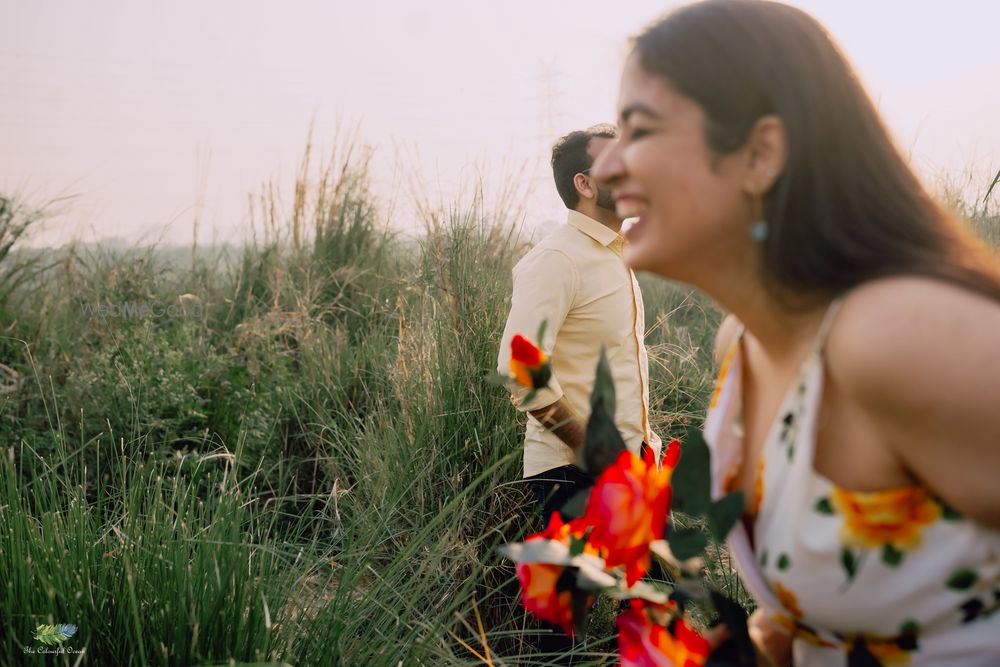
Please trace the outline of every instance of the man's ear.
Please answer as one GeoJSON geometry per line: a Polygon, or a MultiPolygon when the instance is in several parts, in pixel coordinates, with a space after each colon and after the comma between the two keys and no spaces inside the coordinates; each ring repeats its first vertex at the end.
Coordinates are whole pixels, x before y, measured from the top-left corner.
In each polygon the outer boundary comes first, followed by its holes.
{"type": "Polygon", "coordinates": [[[591,200],[596,199],[597,195],[596,189],[592,187],[592,182],[583,173],[577,173],[574,177],[574,185],[579,196],[584,199],[591,200]]]}
{"type": "Polygon", "coordinates": [[[787,157],[787,139],[783,121],[777,115],[765,115],[758,119],[751,130],[744,147],[747,163],[746,175],[743,184],[745,192],[752,196],[764,196],[778,179],[785,166],[787,157]]]}

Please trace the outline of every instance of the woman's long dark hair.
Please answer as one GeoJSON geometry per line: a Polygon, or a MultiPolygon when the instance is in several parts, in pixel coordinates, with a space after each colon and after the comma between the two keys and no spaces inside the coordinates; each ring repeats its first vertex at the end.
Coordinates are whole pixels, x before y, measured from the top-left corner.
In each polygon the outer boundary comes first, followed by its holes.
{"type": "Polygon", "coordinates": [[[743,146],[757,119],[771,113],[783,119],[787,140],[787,159],[784,170],[764,199],[764,214],[771,230],[762,247],[765,278],[777,293],[829,297],[869,280],[890,275],[915,274],[943,279],[1000,300],[1000,264],[991,249],[954,216],[943,209],[926,192],[893,143],[874,106],[847,61],[824,28],[806,12],[781,4],[759,0],[706,0],[668,14],[636,38],[633,46],[645,71],[663,77],[677,91],[698,103],[706,116],[706,141],[717,154],[727,154],[743,146]]]}

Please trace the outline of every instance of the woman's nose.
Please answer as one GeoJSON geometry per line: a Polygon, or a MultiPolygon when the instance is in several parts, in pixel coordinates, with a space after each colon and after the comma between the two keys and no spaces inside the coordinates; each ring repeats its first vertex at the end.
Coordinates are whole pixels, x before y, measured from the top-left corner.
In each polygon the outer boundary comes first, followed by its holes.
{"type": "Polygon", "coordinates": [[[591,167],[590,173],[597,181],[609,184],[613,184],[615,180],[621,176],[622,169],[618,151],[619,141],[615,140],[608,143],[602,151],[597,156],[591,167]]]}

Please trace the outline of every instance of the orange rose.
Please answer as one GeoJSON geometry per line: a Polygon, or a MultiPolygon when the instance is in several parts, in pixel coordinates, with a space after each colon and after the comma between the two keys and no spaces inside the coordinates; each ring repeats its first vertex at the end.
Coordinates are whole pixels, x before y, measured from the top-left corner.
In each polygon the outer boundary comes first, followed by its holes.
{"type": "MultiPolygon", "coordinates": [[[[542,620],[561,626],[571,636],[574,632],[572,612],[572,599],[576,576],[572,569],[564,565],[548,563],[518,563],[516,569],[522,592],[522,602],[525,608],[542,620]]],[[[579,520],[563,523],[558,513],[553,513],[548,526],[544,532],[535,534],[526,538],[525,542],[543,539],[569,544],[571,538],[582,538],[587,527],[579,520]]],[[[594,595],[590,595],[587,604],[588,608],[593,599],[594,595]]],[[[584,547],[586,551],[593,553],[593,548],[584,547]]]]}
{"type": "Polygon", "coordinates": [[[551,378],[551,367],[547,355],[537,346],[521,334],[516,334],[511,341],[511,351],[510,370],[517,383],[527,388],[538,389],[545,387],[551,378]]]}
{"type": "Polygon", "coordinates": [[[836,488],[831,495],[831,503],[834,509],[845,518],[841,532],[841,539],[845,544],[861,548],[881,547],[889,543],[898,550],[910,550],[920,545],[922,527],[935,522],[941,515],[941,508],[922,487],[917,486],[876,492],[850,492],[836,488]]]}
{"type": "Polygon", "coordinates": [[[687,624],[683,618],[677,618],[666,627],[654,621],[651,615],[669,614],[672,608],[633,599],[629,610],[619,616],[616,621],[619,635],[619,645],[620,667],[700,667],[705,665],[710,652],[708,641],[687,624]]]}
{"type": "Polygon", "coordinates": [[[572,583],[565,581],[564,575],[571,575],[565,566],[542,563],[519,563],[516,568],[522,591],[522,603],[527,610],[542,620],[561,626],[567,634],[573,634],[572,608],[572,583]]]}
{"type": "Polygon", "coordinates": [[[654,452],[649,447],[644,460],[626,450],[598,477],[589,497],[584,520],[594,528],[589,539],[596,547],[606,550],[605,556],[608,567],[626,565],[626,584],[631,586],[648,571],[650,564],[649,543],[664,537],[670,500],[670,480],[672,471],[678,457],[679,444],[675,441],[668,446],[663,467],[657,467],[654,452]]]}

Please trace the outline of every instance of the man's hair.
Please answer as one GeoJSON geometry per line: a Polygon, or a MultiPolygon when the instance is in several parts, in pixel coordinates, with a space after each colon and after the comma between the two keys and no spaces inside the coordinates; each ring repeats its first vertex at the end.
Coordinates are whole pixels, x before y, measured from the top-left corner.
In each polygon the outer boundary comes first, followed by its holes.
{"type": "Polygon", "coordinates": [[[617,127],[609,124],[598,124],[583,130],[574,131],[560,138],[552,148],[551,164],[557,192],[568,209],[575,209],[579,203],[579,195],[574,184],[575,174],[585,171],[591,167],[593,159],[587,152],[591,140],[595,138],[617,139],[618,135],[617,127]]]}

